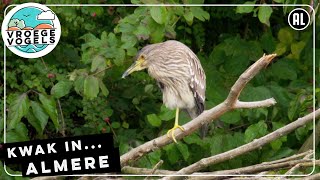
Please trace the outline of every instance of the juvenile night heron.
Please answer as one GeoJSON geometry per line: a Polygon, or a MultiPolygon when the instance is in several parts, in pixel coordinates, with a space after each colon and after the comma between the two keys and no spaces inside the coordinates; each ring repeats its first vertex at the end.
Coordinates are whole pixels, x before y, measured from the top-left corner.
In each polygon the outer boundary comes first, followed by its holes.
{"type": "MultiPolygon", "coordinates": [[[[185,109],[193,120],[204,111],[206,81],[206,77],[203,69],[197,56],[193,53],[191,49],[182,43],[174,40],[170,40],[165,42],[148,45],[141,49],[137,55],[136,60],[123,74],[122,78],[124,78],[134,71],[139,71],[145,69],[147,69],[150,76],[156,80],[163,94],[163,104],[170,109],[176,109],[176,114],[174,127],[167,132],[168,138],[171,132],[172,139],[176,142],[174,134],[174,130],[178,128],[184,131],[183,127],[178,124],[179,114],[179,109],[185,109]]],[[[203,125],[200,131],[200,136],[204,137],[207,130],[207,125],[203,125]]]]}

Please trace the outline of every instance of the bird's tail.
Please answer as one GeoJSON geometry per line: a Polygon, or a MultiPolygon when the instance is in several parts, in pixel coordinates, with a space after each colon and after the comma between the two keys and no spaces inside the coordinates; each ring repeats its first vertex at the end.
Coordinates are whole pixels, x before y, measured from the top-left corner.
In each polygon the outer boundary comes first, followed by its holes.
{"type": "MultiPolygon", "coordinates": [[[[200,134],[200,138],[202,139],[207,135],[209,128],[209,124],[205,124],[203,125],[202,125],[199,132],[200,134]]],[[[187,111],[190,117],[193,119],[200,115],[203,111],[202,112],[195,108],[191,109],[188,109],[187,111]]]]}

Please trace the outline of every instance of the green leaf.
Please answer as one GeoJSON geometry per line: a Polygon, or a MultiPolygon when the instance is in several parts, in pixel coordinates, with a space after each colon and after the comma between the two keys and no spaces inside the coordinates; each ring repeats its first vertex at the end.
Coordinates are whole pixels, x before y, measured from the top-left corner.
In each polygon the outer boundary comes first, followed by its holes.
{"type": "Polygon", "coordinates": [[[28,121],[32,126],[33,127],[35,128],[38,134],[42,134],[43,132],[43,130],[40,124],[40,122],[34,115],[32,111],[28,111],[28,114],[27,112],[26,117],[28,121]]]}
{"type": "Polygon", "coordinates": [[[176,34],[175,27],[171,26],[172,25],[167,25],[165,28],[165,36],[170,39],[176,39],[176,34]]]}
{"type": "Polygon", "coordinates": [[[162,122],[161,123],[161,119],[159,119],[159,117],[155,114],[149,114],[148,116],[147,114],[147,119],[150,124],[155,127],[159,127],[160,126],[162,122]]]}
{"type": "Polygon", "coordinates": [[[156,150],[148,154],[148,160],[149,158],[151,165],[152,163],[152,167],[153,167],[160,161],[161,155],[161,150],[156,150]]]}
{"type": "MultiPolygon", "coordinates": [[[[237,6],[236,11],[236,13],[248,13],[252,12],[255,7],[253,6],[237,6]]],[[[248,1],[243,4],[255,4],[255,1],[248,1]]]]}
{"type": "Polygon", "coordinates": [[[272,148],[272,149],[276,151],[280,149],[282,145],[282,141],[279,139],[272,141],[270,144],[272,148]]]}
{"type": "Polygon", "coordinates": [[[128,129],[129,128],[129,124],[127,122],[123,122],[122,125],[122,127],[128,129]]]}
{"type": "Polygon", "coordinates": [[[224,44],[220,44],[216,46],[215,46],[211,53],[209,57],[212,60],[213,64],[213,65],[217,66],[226,61],[224,60],[228,58],[227,57],[225,53],[225,46],[224,44]]]}
{"type": "Polygon", "coordinates": [[[176,164],[178,162],[181,157],[181,155],[179,154],[181,154],[176,146],[177,145],[172,144],[170,144],[166,146],[165,145],[164,149],[168,158],[168,159],[171,165],[172,164],[176,164]]]}
{"type": "MultiPolygon", "coordinates": [[[[121,46],[121,48],[126,49],[134,48],[134,47],[137,42],[137,37],[133,36],[135,35],[129,34],[122,34],[121,39],[121,40],[123,43],[121,46]]],[[[132,31],[130,33],[134,31],[132,29],[132,31]]]]}
{"type": "Polygon", "coordinates": [[[145,92],[147,93],[151,93],[153,89],[153,84],[147,84],[144,89],[145,92]]]}
{"type": "Polygon", "coordinates": [[[165,6],[152,6],[150,9],[150,13],[152,18],[159,24],[164,24],[166,22],[167,16],[167,11],[165,6]]]}
{"type": "Polygon", "coordinates": [[[15,128],[16,133],[22,138],[23,138],[23,141],[28,141],[29,139],[28,134],[28,130],[25,124],[21,122],[19,122],[15,128]]]}
{"type": "Polygon", "coordinates": [[[294,40],[294,33],[292,29],[288,28],[281,28],[279,31],[277,36],[280,42],[286,45],[290,45],[294,40]]]}
{"type": "Polygon", "coordinates": [[[56,104],[55,100],[51,97],[52,98],[49,98],[42,94],[39,94],[39,99],[42,104],[43,107],[46,112],[49,116],[53,123],[56,129],[57,132],[59,129],[58,112],[57,114],[56,104]]]}
{"type": "Polygon", "coordinates": [[[275,43],[275,38],[273,36],[271,31],[268,31],[262,35],[260,41],[262,48],[266,50],[269,53],[271,53],[275,51],[276,41],[275,43]]]}
{"type": "Polygon", "coordinates": [[[291,45],[291,49],[292,55],[294,59],[300,59],[300,55],[306,44],[304,41],[299,41],[301,42],[293,43],[291,45]]]}
{"type": "Polygon", "coordinates": [[[115,129],[120,128],[121,124],[118,122],[112,122],[111,126],[113,126],[111,127],[115,129]]]}
{"type": "Polygon", "coordinates": [[[52,96],[58,99],[68,94],[70,90],[72,87],[72,82],[68,81],[60,81],[52,87],[51,91],[51,95],[54,95],[52,96]]]}
{"type": "Polygon", "coordinates": [[[99,92],[99,80],[94,76],[87,76],[84,81],[84,96],[89,99],[91,100],[97,97],[97,96],[99,92]]]}
{"type": "Polygon", "coordinates": [[[115,55],[114,63],[118,66],[124,65],[123,64],[123,62],[125,58],[125,50],[120,48],[118,48],[116,52],[116,57],[115,55]]]}
{"type": "Polygon", "coordinates": [[[194,133],[190,135],[183,138],[184,142],[186,142],[188,144],[196,144],[200,146],[203,146],[204,144],[204,143],[200,137],[194,133]]]}
{"type": "Polygon", "coordinates": [[[99,80],[99,86],[101,91],[104,96],[108,96],[109,92],[106,86],[105,85],[102,80],[99,80]]]}
{"type": "Polygon", "coordinates": [[[74,84],[74,88],[76,92],[80,95],[83,95],[84,83],[85,78],[84,76],[80,76],[75,80],[74,84]]]}
{"type": "Polygon", "coordinates": [[[190,155],[188,148],[189,147],[185,144],[181,143],[177,143],[176,145],[178,149],[182,155],[182,157],[183,157],[185,161],[187,161],[190,155]]]}
{"type": "Polygon", "coordinates": [[[8,131],[6,134],[6,143],[12,143],[17,142],[28,141],[24,138],[26,137],[21,137],[19,134],[18,135],[16,131],[8,131]]]}
{"type": "Polygon", "coordinates": [[[246,129],[245,134],[245,142],[247,143],[252,141],[253,140],[263,136],[267,134],[268,132],[267,128],[267,124],[263,121],[259,121],[258,123],[251,125],[246,129]]]}
{"type": "Polygon", "coordinates": [[[136,56],[137,52],[137,48],[133,47],[132,48],[128,48],[127,51],[127,55],[130,56],[136,56]]]}
{"type": "Polygon", "coordinates": [[[114,33],[109,33],[108,36],[107,42],[109,46],[117,46],[118,44],[118,40],[114,33]]]}
{"type": "Polygon", "coordinates": [[[203,10],[202,7],[195,6],[191,6],[193,7],[190,7],[190,9],[194,17],[195,17],[201,21],[209,20],[210,18],[210,17],[209,13],[203,10]]]}
{"type": "Polygon", "coordinates": [[[100,55],[98,55],[94,57],[92,61],[91,68],[92,69],[89,71],[94,72],[97,70],[101,70],[105,69],[107,65],[106,66],[105,58],[104,58],[100,55]]]}
{"type": "Polygon", "coordinates": [[[275,51],[273,52],[275,53],[279,56],[284,55],[282,54],[286,53],[287,49],[287,45],[283,43],[282,44],[281,42],[277,44],[276,47],[275,51]]]}
{"type": "Polygon", "coordinates": [[[163,105],[161,107],[161,111],[158,116],[161,120],[168,121],[174,118],[175,116],[175,110],[171,110],[167,108],[163,105]]]}
{"type": "Polygon", "coordinates": [[[210,146],[211,152],[210,150],[211,154],[211,155],[215,155],[221,153],[223,150],[224,146],[223,135],[218,134],[214,136],[210,139],[212,139],[211,142],[212,142],[210,146]]]}
{"type": "Polygon", "coordinates": [[[221,116],[221,120],[226,123],[231,124],[235,124],[241,120],[240,112],[235,110],[236,111],[229,112],[221,116]]]}
{"type": "Polygon", "coordinates": [[[20,142],[25,141],[29,141],[28,132],[28,130],[25,125],[21,122],[19,122],[16,126],[14,130],[9,130],[6,134],[6,141],[7,143],[20,142]]]}
{"type": "Polygon", "coordinates": [[[42,133],[48,121],[49,116],[47,114],[43,108],[38,102],[32,101],[31,100],[31,105],[33,114],[31,115],[35,115],[34,116],[38,122],[37,124],[39,124],[41,128],[41,133],[42,133]]]}
{"type": "Polygon", "coordinates": [[[128,23],[122,22],[123,23],[119,23],[119,25],[114,29],[116,29],[120,32],[125,33],[130,33],[135,30],[135,26],[132,26],[134,25],[128,23]]]}
{"type": "Polygon", "coordinates": [[[149,39],[150,31],[146,26],[140,25],[140,27],[139,25],[135,31],[133,31],[134,36],[135,34],[137,38],[139,40],[145,40],[149,39]]]}
{"type": "Polygon", "coordinates": [[[270,26],[270,24],[269,20],[271,15],[273,11],[271,7],[267,6],[260,6],[259,8],[258,17],[261,23],[263,23],[267,25],[268,26],[270,26]]]}
{"type": "Polygon", "coordinates": [[[288,80],[293,80],[297,79],[298,75],[297,74],[297,69],[295,66],[294,62],[289,60],[290,59],[282,59],[278,61],[277,62],[277,63],[272,64],[271,68],[270,66],[270,71],[271,71],[273,76],[281,79],[288,80]]]}
{"type": "Polygon", "coordinates": [[[192,12],[190,11],[192,10],[187,10],[184,15],[184,17],[189,26],[193,24],[193,20],[194,16],[192,12]]]}
{"type": "Polygon", "coordinates": [[[263,86],[254,87],[250,86],[247,86],[243,91],[240,96],[240,99],[244,101],[257,101],[267,99],[272,97],[272,96],[269,89],[263,86]]]}
{"type": "Polygon", "coordinates": [[[9,124],[8,129],[10,129],[15,128],[15,127],[20,121],[22,117],[26,115],[30,106],[28,97],[26,93],[23,93],[23,94],[19,96],[10,104],[9,109],[8,122],[9,124]]]}

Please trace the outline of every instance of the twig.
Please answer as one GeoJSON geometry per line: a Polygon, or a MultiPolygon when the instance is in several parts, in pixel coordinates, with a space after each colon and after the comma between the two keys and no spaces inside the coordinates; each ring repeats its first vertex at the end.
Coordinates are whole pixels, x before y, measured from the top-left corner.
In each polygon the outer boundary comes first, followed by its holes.
{"type": "Polygon", "coordinates": [[[91,75],[93,75],[94,76],[112,67],[113,66],[108,66],[110,67],[107,67],[91,75]]]}
{"type": "MultiPolygon", "coordinates": [[[[175,175],[191,174],[195,172],[197,172],[211,165],[213,165],[227,160],[232,159],[240,155],[242,155],[251,151],[259,148],[268,143],[281,137],[313,120],[313,117],[318,118],[320,115],[320,109],[318,109],[318,110],[303,117],[298,119],[295,121],[267,135],[255,140],[254,141],[223,153],[217,155],[202,159],[199,161],[178,171],[175,175]]],[[[171,178],[173,179],[175,177],[168,177],[168,179],[171,178]]]]}
{"type": "Polygon", "coordinates": [[[48,68],[42,56],[41,59],[41,60],[43,64],[45,67],[46,71],[48,71],[48,68]]]}
{"type": "Polygon", "coordinates": [[[293,155],[289,157],[288,157],[273,161],[269,162],[265,162],[261,164],[272,164],[284,162],[296,159],[303,157],[304,157],[309,154],[313,152],[310,150],[305,152],[298,154],[293,155]]]}
{"type": "Polygon", "coordinates": [[[65,137],[65,123],[62,109],[61,104],[59,99],[57,99],[59,110],[61,118],[62,125],[61,132],[62,136],[65,137]]]}
{"type": "MultiPolygon", "coordinates": [[[[265,55],[248,68],[239,78],[232,87],[228,97],[225,101],[216,106],[209,110],[205,111],[200,115],[196,118],[184,125],[183,124],[184,132],[179,129],[174,131],[175,136],[177,140],[178,140],[192,133],[198,129],[204,124],[210,123],[225,113],[234,109],[245,107],[249,108],[260,107],[267,107],[275,104],[276,102],[272,99],[256,102],[241,102],[237,100],[242,90],[245,86],[258,72],[269,64],[276,56],[276,54],[272,54],[270,55],[265,55]]],[[[171,138],[169,138],[165,135],[159,137],[145,143],[133,149],[120,157],[121,166],[125,166],[131,161],[137,160],[144,155],[148,153],[173,142],[171,138]]]]}
{"type": "Polygon", "coordinates": [[[112,126],[110,122],[108,121],[110,120],[106,121],[108,124],[117,142],[118,139],[116,134],[115,131],[114,131],[112,126]]]}
{"type": "MultiPolygon", "coordinates": [[[[240,168],[228,170],[218,171],[214,172],[200,173],[194,173],[193,175],[204,175],[217,176],[215,177],[211,177],[214,179],[219,179],[219,176],[216,175],[234,175],[249,174],[253,174],[257,173],[271,170],[275,170],[285,168],[289,168],[293,166],[295,166],[302,163],[312,163],[312,161],[311,160],[307,160],[301,159],[299,160],[293,160],[286,162],[279,163],[273,164],[268,164],[268,165],[261,163],[263,164],[259,164],[251,166],[240,168]]],[[[201,179],[200,177],[196,177],[197,179],[201,179]]],[[[189,179],[193,179],[195,178],[191,178],[189,179]]]]}
{"type": "MultiPolygon", "coordinates": [[[[157,169],[159,169],[159,167],[163,164],[163,160],[160,160],[154,167],[151,171],[150,175],[151,173],[151,175],[154,174],[157,169]]],[[[150,176],[149,176],[145,178],[145,180],[149,179],[150,176]]]]}

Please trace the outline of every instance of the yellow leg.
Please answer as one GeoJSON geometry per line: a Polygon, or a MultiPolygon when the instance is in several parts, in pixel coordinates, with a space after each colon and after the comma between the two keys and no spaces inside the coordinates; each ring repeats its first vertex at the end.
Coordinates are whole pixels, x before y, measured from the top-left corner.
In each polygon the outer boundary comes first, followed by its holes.
{"type": "Polygon", "coordinates": [[[176,111],[175,122],[174,127],[167,132],[167,136],[170,138],[170,134],[171,132],[171,137],[174,141],[176,144],[177,142],[174,135],[174,130],[178,128],[182,130],[183,132],[184,130],[184,128],[178,124],[179,116],[179,108],[177,108],[176,111]]]}

